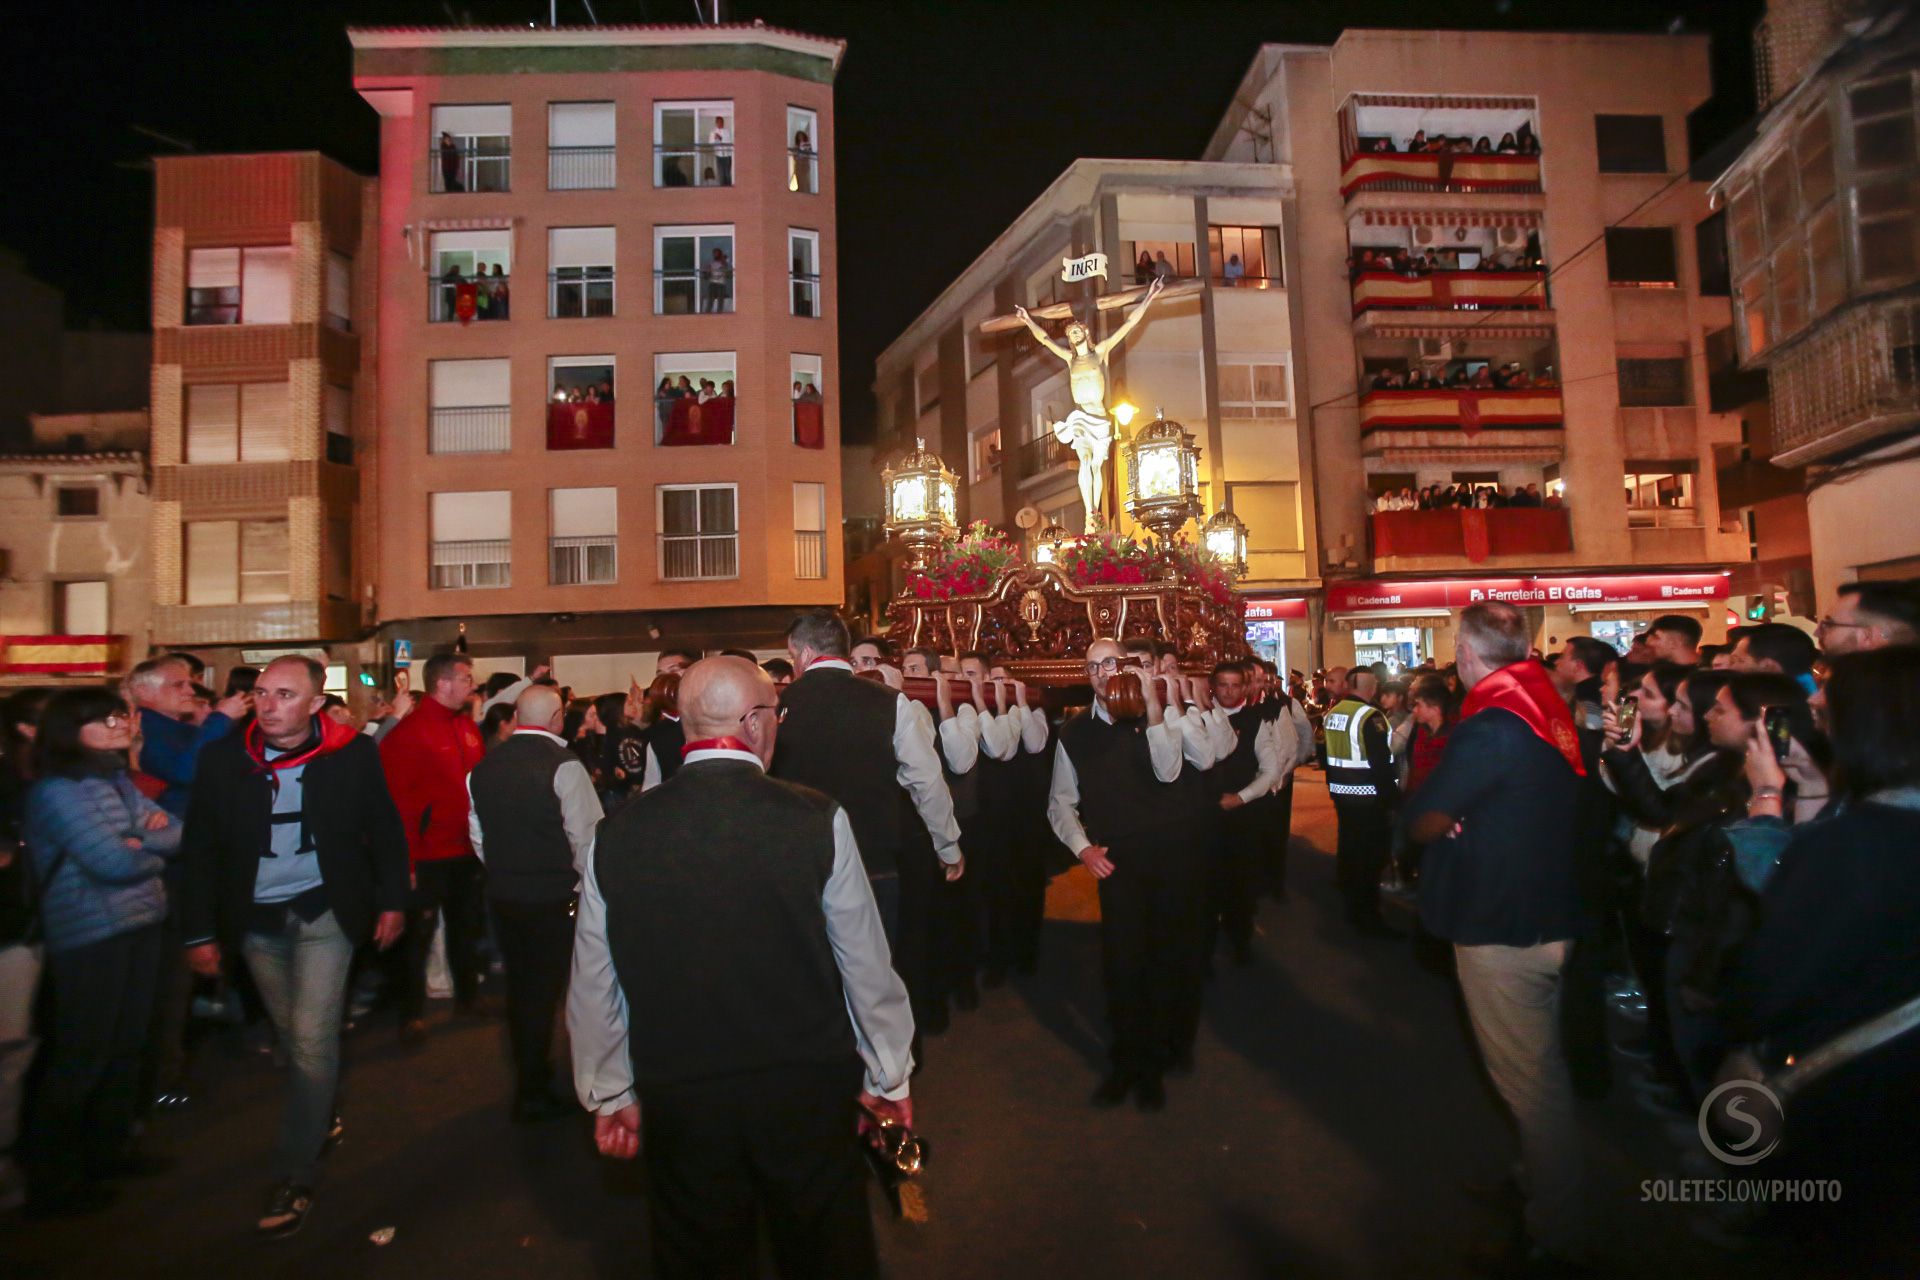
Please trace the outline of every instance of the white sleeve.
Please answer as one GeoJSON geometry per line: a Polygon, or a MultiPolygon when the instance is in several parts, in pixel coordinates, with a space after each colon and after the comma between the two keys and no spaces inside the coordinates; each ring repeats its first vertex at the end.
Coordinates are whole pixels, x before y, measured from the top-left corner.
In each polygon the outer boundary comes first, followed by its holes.
{"type": "Polygon", "coordinates": [[[532,686],[532,678],[522,677],[483,703],[475,719],[484,719],[486,712],[496,705],[515,703],[520,694],[532,686]]]}
{"type": "Polygon", "coordinates": [[[1242,802],[1250,803],[1271,791],[1281,776],[1279,755],[1276,744],[1276,725],[1269,721],[1260,721],[1255,728],[1255,750],[1258,772],[1253,780],[1238,792],[1242,802]]]}
{"type": "Polygon", "coordinates": [[[1303,705],[1297,700],[1290,700],[1289,717],[1295,732],[1299,749],[1296,761],[1296,767],[1304,764],[1315,756],[1315,748],[1312,725],[1303,705]]]}
{"type": "Polygon", "coordinates": [[[598,1115],[609,1115],[636,1101],[629,1045],[627,1001],[614,970],[606,932],[606,905],[598,887],[593,848],[587,849],[582,887],[576,914],[573,961],[566,1006],[566,1024],[571,1047],[576,1094],[584,1108],[598,1115]]]}
{"type": "Polygon", "coordinates": [[[663,779],[657,754],[652,744],[648,743],[645,747],[645,765],[641,789],[643,793],[660,785],[663,779]]]}
{"type": "Polygon", "coordinates": [[[978,715],[969,703],[956,710],[955,715],[938,723],[938,733],[942,756],[948,769],[956,775],[966,775],[977,765],[980,752],[980,723],[978,715]]]}
{"type": "MultiPolygon", "coordinates": [[[[1209,768],[1216,762],[1216,755],[1209,729],[1198,710],[1177,712],[1170,708],[1163,715],[1164,724],[1173,726],[1179,737],[1186,760],[1201,770],[1209,768]]],[[[1162,777],[1163,782],[1174,779],[1162,777]]]]}
{"type": "Polygon", "coordinates": [[[1226,711],[1217,706],[1208,711],[1199,713],[1207,727],[1209,742],[1215,761],[1223,760],[1236,749],[1238,736],[1226,711]]]}
{"type": "Polygon", "coordinates": [[[936,751],[931,717],[915,702],[902,694],[897,695],[894,741],[898,783],[912,796],[916,810],[927,828],[940,861],[949,864],[960,862],[960,830],[953,811],[953,804],[936,751]]]}
{"type": "Polygon", "coordinates": [[[904,985],[894,970],[881,921],[845,810],[836,809],[833,822],[835,852],[832,871],[820,897],[828,935],[834,952],[858,1052],[866,1068],[865,1088],[869,1094],[894,1100],[908,1097],[913,1061],[910,1049],[915,1025],[904,985]]]}
{"type": "Polygon", "coordinates": [[[476,857],[484,864],[485,859],[482,838],[482,829],[477,810],[473,803],[471,787],[471,771],[464,784],[467,790],[469,805],[468,832],[471,846],[476,857]]]}
{"type": "Polygon", "coordinates": [[[1048,808],[1048,820],[1055,834],[1076,858],[1092,843],[1086,834],[1077,811],[1079,792],[1076,772],[1063,745],[1056,745],[1048,808]]]}
{"type": "Polygon", "coordinates": [[[987,713],[980,717],[980,748],[991,759],[1002,762],[1013,760],[1021,750],[1023,719],[1015,708],[1003,714],[987,713]]]}
{"type": "Polygon", "coordinates": [[[572,851],[576,875],[583,869],[587,852],[592,846],[599,823],[605,814],[585,765],[575,757],[561,763],[555,774],[554,789],[561,808],[564,828],[572,851]]]}
{"type": "Polygon", "coordinates": [[[1145,731],[1155,776],[1163,783],[1172,783],[1181,777],[1183,746],[1187,739],[1176,718],[1167,718],[1158,726],[1149,726],[1145,731]]]}
{"type": "Polygon", "coordinates": [[[1016,708],[1016,712],[1021,712],[1023,721],[1022,734],[1022,744],[1025,751],[1030,754],[1038,754],[1045,751],[1049,735],[1049,726],[1044,711],[1036,707],[1028,707],[1023,710],[1016,708]]]}

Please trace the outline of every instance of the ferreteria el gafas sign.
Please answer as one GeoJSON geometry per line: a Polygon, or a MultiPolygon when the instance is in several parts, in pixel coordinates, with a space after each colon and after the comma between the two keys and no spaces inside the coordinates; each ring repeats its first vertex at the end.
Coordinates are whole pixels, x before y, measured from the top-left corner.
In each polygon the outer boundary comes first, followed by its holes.
{"type": "Polygon", "coordinates": [[[1072,283],[1098,277],[1104,279],[1108,276],[1108,257],[1101,253],[1094,253],[1078,258],[1064,258],[1061,276],[1063,282],[1072,283]]]}
{"type": "Polygon", "coordinates": [[[1473,580],[1436,580],[1397,582],[1367,581],[1334,583],[1327,586],[1326,607],[1332,613],[1379,611],[1413,608],[1461,608],[1484,601],[1498,601],[1522,606],[1581,605],[1655,605],[1728,598],[1728,577],[1720,572],[1695,574],[1570,577],[1531,577],[1473,580]]]}

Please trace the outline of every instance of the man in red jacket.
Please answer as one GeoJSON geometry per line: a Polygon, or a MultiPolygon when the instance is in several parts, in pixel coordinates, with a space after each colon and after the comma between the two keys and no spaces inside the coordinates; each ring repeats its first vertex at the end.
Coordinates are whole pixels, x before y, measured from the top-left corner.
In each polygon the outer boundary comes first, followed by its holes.
{"type": "Polygon", "coordinates": [[[459,1013],[480,1014],[477,943],[483,926],[482,867],[468,836],[469,801],[465,778],[483,756],[482,738],[465,705],[475,686],[471,661],[465,654],[441,654],[424,664],[420,702],[381,740],[380,753],[387,782],[406,828],[413,887],[405,944],[401,1023],[402,1036],[413,1038],[425,1032],[426,970],[438,913],[445,911],[446,953],[459,1013]]]}

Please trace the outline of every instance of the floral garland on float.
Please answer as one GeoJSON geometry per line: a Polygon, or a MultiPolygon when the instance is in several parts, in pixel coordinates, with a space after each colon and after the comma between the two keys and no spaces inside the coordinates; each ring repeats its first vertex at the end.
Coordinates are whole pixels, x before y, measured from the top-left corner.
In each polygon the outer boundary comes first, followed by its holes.
{"type": "Polygon", "coordinates": [[[985,593],[1007,569],[1022,562],[1022,556],[1018,545],[1004,534],[981,521],[975,521],[955,540],[932,551],[924,568],[910,570],[906,582],[906,592],[917,600],[944,601],[985,593]]]}
{"type": "MultiPolygon", "coordinates": [[[[1052,562],[1073,586],[1151,586],[1168,580],[1201,591],[1217,605],[1242,615],[1245,604],[1234,591],[1230,574],[1182,536],[1169,545],[1156,541],[1141,541],[1112,531],[1067,538],[1054,546],[1052,562]]],[[[911,570],[906,581],[906,594],[919,601],[948,601],[983,595],[1010,569],[1025,562],[1018,542],[978,520],[953,541],[932,552],[924,568],[911,570]]]]}

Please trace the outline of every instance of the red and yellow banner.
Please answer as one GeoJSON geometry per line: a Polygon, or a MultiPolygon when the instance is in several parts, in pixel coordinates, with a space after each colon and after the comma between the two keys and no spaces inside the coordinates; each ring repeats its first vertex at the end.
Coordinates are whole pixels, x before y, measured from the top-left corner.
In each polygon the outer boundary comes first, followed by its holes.
{"type": "Polygon", "coordinates": [[[1540,160],[1538,156],[1509,154],[1364,152],[1349,157],[1342,171],[1341,192],[1344,198],[1363,188],[1394,182],[1407,182],[1419,188],[1438,190],[1491,191],[1539,190],[1540,183],[1540,160]]]}
{"type": "Polygon", "coordinates": [[[1370,309],[1448,309],[1466,307],[1486,308],[1541,309],[1546,306],[1544,273],[1477,271],[1438,272],[1412,278],[1396,272],[1362,272],[1352,284],[1355,312],[1370,309]]]}
{"type": "Polygon", "coordinates": [[[1557,388],[1533,388],[1521,390],[1449,390],[1427,389],[1371,391],[1360,399],[1361,433],[1377,429],[1432,427],[1459,427],[1471,435],[1482,429],[1562,426],[1563,409],[1557,388]]]}
{"type": "Polygon", "coordinates": [[[119,670],[125,637],[109,635],[34,635],[30,636],[0,636],[0,675],[110,676],[119,670]]]}

